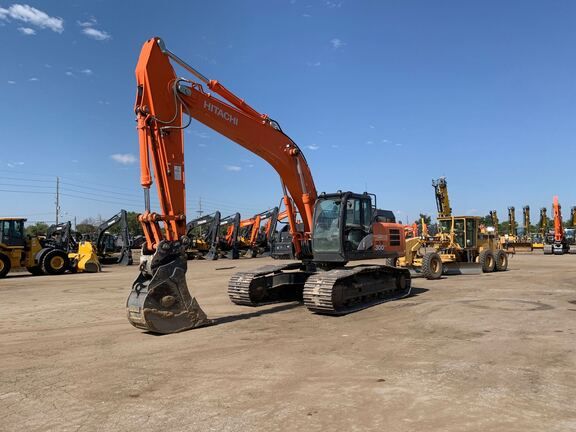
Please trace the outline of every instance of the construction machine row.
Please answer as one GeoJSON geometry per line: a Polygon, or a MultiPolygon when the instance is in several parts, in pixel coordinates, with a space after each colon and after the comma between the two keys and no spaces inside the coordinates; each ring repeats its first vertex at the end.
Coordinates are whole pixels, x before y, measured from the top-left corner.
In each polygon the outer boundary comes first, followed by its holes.
{"type": "MultiPolygon", "coordinates": [[[[134,327],[153,333],[173,333],[213,324],[187,286],[188,259],[235,259],[268,256],[277,259],[276,263],[233,275],[228,282],[228,296],[234,304],[255,307],[275,302],[301,301],[311,313],[327,315],[343,315],[382,303],[410,296],[414,276],[439,279],[445,275],[501,272],[507,270],[509,254],[540,248],[547,254],[575,253],[574,230],[564,229],[558,198],[553,199],[554,229],[550,230],[545,208],[541,212],[540,226],[537,232],[531,229],[529,207],[524,207],[524,232],[518,235],[514,206],[508,209],[508,232],[502,232],[496,211],[492,211],[490,223],[477,216],[452,214],[445,177],[432,182],[438,212],[436,227],[428,226],[423,219],[419,224],[405,225],[396,220],[394,213],[380,206],[375,194],[339,190],[330,194],[316,190],[316,180],[301,149],[271,116],[260,113],[217,81],[209,79],[168,49],[160,38],[154,37],[144,43],[136,68],[136,100],[134,105],[140,153],[140,182],[144,192],[144,210],[137,218],[143,234],[138,274],[131,288],[126,304],[127,319],[134,327]],[[279,174],[281,204],[245,218],[238,213],[225,216],[216,211],[187,222],[183,130],[196,120],[266,161],[279,174]],[[155,182],[160,211],[152,211],[150,193],[155,182]],[[190,75],[186,78],[178,77],[174,69],[176,64],[190,75]]],[[[44,236],[24,236],[24,219],[0,219],[0,276],[5,276],[10,269],[25,268],[34,274],[60,274],[66,271],[99,271],[102,263],[132,264],[131,248],[136,242],[136,233],[129,233],[126,212],[122,210],[98,227],[92,236],[76,240],[70,232],[70,224],[52,229],[44,236]],[[118,224],[121,228],[118,239],[107,230],[118,224]]],[[[572,225],[576,224],[576,208],[572,208],[572,225]]]]}

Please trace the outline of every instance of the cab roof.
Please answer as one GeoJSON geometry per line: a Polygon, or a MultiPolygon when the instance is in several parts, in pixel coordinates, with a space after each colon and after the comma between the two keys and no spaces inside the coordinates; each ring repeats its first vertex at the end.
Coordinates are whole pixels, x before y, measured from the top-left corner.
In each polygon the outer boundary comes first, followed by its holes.
{"type": "Polygon", "coordinates": [[[17,217],[0,217],[0,221],[27,221],[27,218],[17,217]]]}

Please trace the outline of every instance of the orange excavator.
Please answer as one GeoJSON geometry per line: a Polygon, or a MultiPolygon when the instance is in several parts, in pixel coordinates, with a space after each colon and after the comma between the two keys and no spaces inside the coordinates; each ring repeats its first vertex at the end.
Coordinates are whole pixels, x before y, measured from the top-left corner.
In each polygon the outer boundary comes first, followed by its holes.
{"type": "Polygon", "coordinates": [[[258,214],[249,219],[241,221],[240,226],[240,246],[246,250],[245,255],[255,258],[259,255],[269,254],[271,247],[271,241],[277,225],[279,212],[278,206],[258,214]],[[265,222],[264,226],[261,225],[265,222]]]}
{"type": "Polygon", "coordinates": [[[405,249],[403,225],[383,219],[384,211],[377,210],[376,195],[365,193],[342,192],[318,194],[310,169],[300,148],[269,116],[258,112],[215,80],[210,80],[167,49],[161,38],[153,38],[144,43],[136,69],[137,88],[135,107],[140,149],[141,184],[144,190],[145,210],[139,218],[146,238],[142,253],[140,273],[134,283],[127,302],[128,321],[136,327],[155,333],[171,333],[212,324],[186,285],[186,249],[185,178],[183,130],[195,119],[264,159],[277,171],[281,180],[284,200],[296,255],[300,262],[266,266],[250,272],[237,273],[229,280],[228,293],[235,304],[255,306],[268,303],[301,299],[310,311],[322,314],[341,315],[411,294],[411,278],[408,270],[379,264],[346,266],[349,261],[402,256],[405,249]],[[154,172],[161,213],[150,212],[150,189],[154,172]],[[195,77],[197,81],[177,77],[171,62],[176,63],[195,77]],[[302,221],[302,230],[298,230],[293,208],[297,209],[302,221]],[[215,94],[207,93],[204,86],[215,94]]]}
{"type": "Polygon", "coordinates": [[[545,255],[546,254],[562,255],[567,253],[574,254],[576,253],[576,245],[571,245],[566,235],[563,225],[561,210],[561,207],[559,203],[558,196],[554,196],[553,201],[553,212],[554,232],[553,236],[549,234],[546,238],[543,250],[545,255]]]}
{"type": "Polygon", "coordinates": [[[239,238],[240,248],[244,251],[245,255],[248,255],[252,257],[255,257],[257,253],[256,250],[256,245],[260,228],[261,222],[261,216],[262,215],[258,214],[248,219],[241,220],[240,225],[239,238]]]}

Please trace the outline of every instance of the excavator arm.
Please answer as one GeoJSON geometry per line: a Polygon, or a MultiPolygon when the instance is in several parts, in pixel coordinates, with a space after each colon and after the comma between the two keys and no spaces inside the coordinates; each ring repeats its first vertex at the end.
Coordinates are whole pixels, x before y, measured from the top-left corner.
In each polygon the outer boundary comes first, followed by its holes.
{"type": "Polygon", "coordinates": [[[542,207],[540,210],[539,230],[542,237],[544,239],[546,238],[548,227],[548,220],[547,211],[546,207],[542,207]]]}
{"type": "Polygon", "coordinates": [[[308,240],[317,192],[309,167],[299,147],[283,132],[278,124],[266,115],[259,113],[216,81],[208,79],[167,49],[161,39],[153,38],[144,43],[136,69],[137,93],[135,108],[138,125],[141,161],[141,183],[145,192],[145,212],[140,218],[147,241],[146,246],[149,251],[154,251],[162,240],[176,242],[185,234],[185,182],[183,130],[193,118],[266,160],[280,175],[285,194],[285,201],[291,198],[302,216],[304,227],[304,232],[297,232],[295,216],[289,217],[291,231],[300,244],[296,245],[301,255],[301,245],[308,240]],[[161,213],[150,212],[149,190],[152,184],[151,170],[156,181],[161,213]],[[196,82],[176,76],[171,60],[183,67],[201,82],[196,82]],[[207,93],[203,85],[220,97],[207,93]],[[189,117],[183,125],[183,113],[189,117]],[[158,223],[164,222],[164,233],[158,223]]]}
{"type": "Polygon", "coordinates": [[[491,210],[489,214],[490,214],[491,222],[494,228],[494,232],[497,237],[499,233],[499,222],[496,210],[491,210]]]}
{"type": "Polygon", "coordinates": [[[216,81],[208,79],[167,49],[159,37],[144,42],[136,68],[137,89],[135,106],[140,152],[141,184],[144,190],[145,211],[139,218],[146,240],[141,259],[140,274],[134,283],[127,304],[128,319],[134,326],[159,333],[170,333],[206,325],[211,323],[196,301],[190,294],[186,285],[186,261],[185,250],[189,240],[186,236],[186,208],[183,130],[195,119],[264,159],[278,172],[281,180],[287,209],[293,209],[288,204],[293,201],[303,220],[303,231],[297,231],[295,215],[292,211],[288,218],[298,256],[303,259],[311,256],[309,245],[314,205],[317,197],[317,191],[308,165],[299,147],[283,132],[278,124],[266,115],[259,113],[216,81]],[[152,212],[150,204],[150,189],[154,180],[156,184],[160,213],[152,212]],[[196,81],[177,77],[172,61],[193,75],[196,81]],[[215,94],[207,93],[206,88],[215,94]]]}
{"type": "Polygon", "coordinates": [[[432,186],[434,187],[437,207],[438,213],[438,217],[450,217],[452,214],[452,210],[450,206],[449,198],[446,179],[443,177],[432,181],[432,186]]]}
{"type": "Polygon", "coordinates": [[[515,239],[517,235],[517,229],[515,215],[515,207],[511,206],[512,207],[508,207],[509,230],[508,234],[515,239]]]}
{"type": "Polygon", "coordinates": [[[561,207],[559,203],[558,196],[554,196],[553,201],[553,206],[554,228],[554,235],[555,243],[560,243],[564,241],[564,232],[563,228],[561,211],[561,207]]]}
{"type": "Polygon", "coordinates": [[[524,236],[525,240],[529,241],[531,237],[530,232],[530,207],[527,205],[523,207],[523,222],[524,236]]]}
{"type": "Polygon", "coordinates": [[[122,209],[120,212],[98,226],[96,233],[96,239],[95,244],[98,256],[102,258],[105,254],[105,246],[104,242],[106,231],[116,225],[120,224],[120,233],[122,240],[122,248],[118,257],[116,263],[124,265],[132,265],[132,256],[128,224],[128,218],[126,210],[122,209]]]}

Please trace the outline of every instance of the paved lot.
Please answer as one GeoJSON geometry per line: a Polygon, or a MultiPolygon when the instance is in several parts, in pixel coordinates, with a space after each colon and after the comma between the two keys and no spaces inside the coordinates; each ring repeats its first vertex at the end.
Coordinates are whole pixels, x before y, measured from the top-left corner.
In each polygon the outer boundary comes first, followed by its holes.
{"type": "Polygon", "coordinates": [[[311,315],[303,306],[293,303],[253,309],[230,304],[225,289],[231,273],[269,263],[269,259],[207,262],[189,262],[188,285],[210,317],[219,319],[219,325],[174,335],[152,336],[129,326],[123,306],[138,268],[106,267],[104,273],[34,277],[16,274],[0,281],[0,430],[13,431],[370,431],[539,431],[576,431],[576,256],[517,255],[510,262],[510,272],[476,276],[459,276],[436,281],[414,280],[416,294],[408,299],[384,304],[342,318],[311,315]]]}

